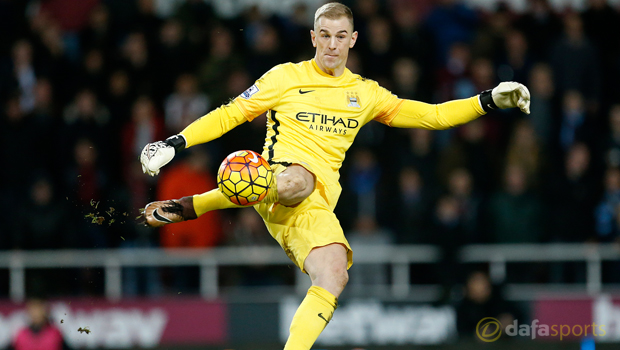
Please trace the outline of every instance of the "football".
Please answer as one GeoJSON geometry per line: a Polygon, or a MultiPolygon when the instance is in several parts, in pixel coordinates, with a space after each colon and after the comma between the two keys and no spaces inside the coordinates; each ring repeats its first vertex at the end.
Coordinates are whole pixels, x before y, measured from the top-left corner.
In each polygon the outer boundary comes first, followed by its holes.
{"type": "Polygon", "coordinates": [[[232,153],[226,157],[219,167],[217,178],[217,183],[220,190],[231,202],[237,205],[250,206],[257,204],[266,197],[273,180],[273,173],[267,161],[259,154],[253,151],[245,150],[240,150],[232,153]]]}

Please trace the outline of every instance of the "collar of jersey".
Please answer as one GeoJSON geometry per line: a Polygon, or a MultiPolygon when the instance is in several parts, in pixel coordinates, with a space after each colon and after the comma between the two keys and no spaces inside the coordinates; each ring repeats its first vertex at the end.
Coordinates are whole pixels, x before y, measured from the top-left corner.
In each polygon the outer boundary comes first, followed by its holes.
{"type": "Polygon", "coordinates": [[[345,69],[342,75],[337,77],[335,77],[326,73],[320,69],[314,58],[312,60],[311,58],[312,65],[317,73],[325,77],[332,79],[345,79],[346,76],[348,76],[349,72],[348,68],[345,67],[345,69]]]}

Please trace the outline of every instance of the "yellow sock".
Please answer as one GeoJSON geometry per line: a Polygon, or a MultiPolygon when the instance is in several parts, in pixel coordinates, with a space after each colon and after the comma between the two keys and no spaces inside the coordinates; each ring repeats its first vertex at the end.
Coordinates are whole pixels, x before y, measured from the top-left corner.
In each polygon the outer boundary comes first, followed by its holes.
{"type": "Polygon", "coordinates": [[[210,191],[197,195],[193,195],[193,203],[195,212],[198,217],[205,213],[209,211],[221,209],[235,208],[239,208],[243,206],[236,205],[226,198],[226,196],[217,188],[210,191]]]}
{"type": "MultiPolygon", "coordinates": [[[[198,217],[209,211],[221,209],[238,208],[244,207],[235,204],[228,200],[224,194],[217,188],[210,191],[197,195],[193,195],[193,203],[195,212],[198,217]]],[[[263,200],[263,203],[275,203],[279,200],[277,190],[275,175],[270,186],[269,192],[263,200]]]]}
{"type": "Polygon", "coordinates": [[[312,286],[297,310],[292,321],[290,328],[290,334],[283,350],[309,350],[331,319],[334,311],[337,307],[337,298],[325,289],[317,286],[312,286]]]}

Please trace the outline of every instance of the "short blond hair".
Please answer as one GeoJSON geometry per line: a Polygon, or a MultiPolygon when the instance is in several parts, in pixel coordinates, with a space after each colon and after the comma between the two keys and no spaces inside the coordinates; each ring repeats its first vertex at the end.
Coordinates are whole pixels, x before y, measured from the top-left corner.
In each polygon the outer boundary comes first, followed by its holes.
{"type": "Polygon", "coordinates": [[[322,16],[328,19],[335,20],[344,17],[348,18],[353,29],[353,14],[350,8],[343,4],[336,2],[332,2],[324,5],[317,9],[315,13],[314,20],[314,26],[316,30],[318,22],[322,16]]]}

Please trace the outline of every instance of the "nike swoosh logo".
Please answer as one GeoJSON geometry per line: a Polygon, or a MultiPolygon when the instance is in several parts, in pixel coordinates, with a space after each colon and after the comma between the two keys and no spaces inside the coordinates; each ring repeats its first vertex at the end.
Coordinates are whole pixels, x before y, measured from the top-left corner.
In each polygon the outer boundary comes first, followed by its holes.
{"type": "Polygon", "coordinates": [[[330,321],[327,320],[322,314],[323,313],[319,313],[318,316],[319,317],[322,319],[328,324],[330,321]]]}
{"type": "Polygon", "coordinates": [[[159,208],[153,211],[153,217],[157,220],[163,222],[170,223],[174,223],[171,220],[159,214],[158,211],[159,208]]]}
{"type": "Polygon", "coordinates": [[[487,104],[487,107],[490,109],[496,109],[494,108],[489,104],[487,104]]]}
{"type": "Polygon", "coordinates": [[[258,158],[257,154],[253,153],[254,157],[251,159],[249,160],[253,163],[258,163],[258,158]]]}
{"type": "Polygon", "coordinates": [[[300,89],[299,88],[299,93],[302,94],[303,94],[309,93],[314,91],[316,90],[311,90],[303,91],[300,89]]]}

